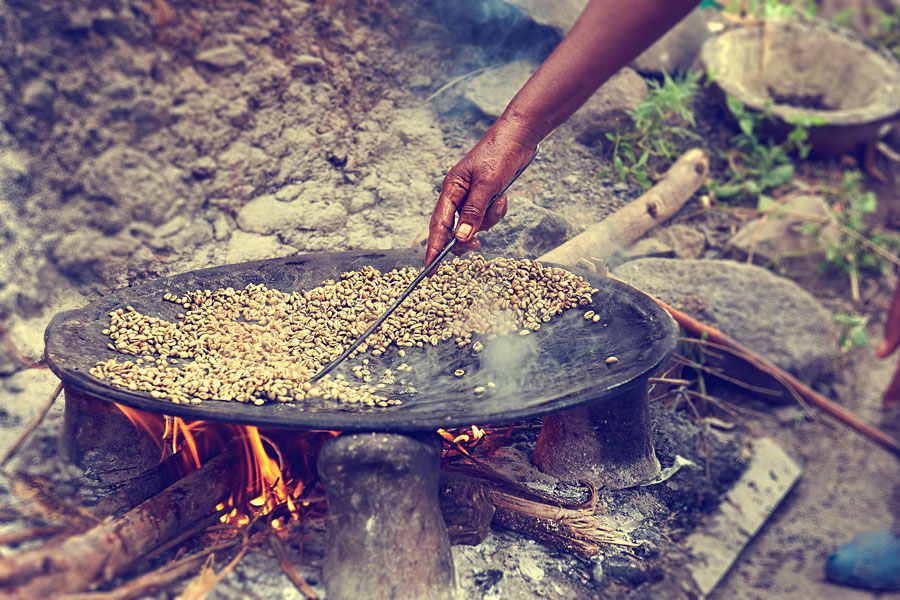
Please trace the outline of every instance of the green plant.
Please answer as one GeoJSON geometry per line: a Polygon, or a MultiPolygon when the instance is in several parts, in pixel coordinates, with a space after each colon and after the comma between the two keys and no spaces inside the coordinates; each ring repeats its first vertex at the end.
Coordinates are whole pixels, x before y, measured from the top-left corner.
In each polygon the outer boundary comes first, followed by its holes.
{"type": "Polygon", "coordinates": [[[864,348],[868,345],[868,338],[865,328],[868,321],[868,317],[846,313],[838,313],[833,316],[834,321],[839,328],[840,332],[839,346],[842,352],[847,352],[851,347],[864,348]]]}
{"type": "Polygon", "coordinates": [[[845,171],[840,181],[835,184],[823,184],[822,192],[832,209],[833,214],[841,229],[842,233],[839,241],[828,245],[825,250],[826,264],[848,274],[854,287],[861,271],[871,271],[886,275],[893,265],[900,264],[895,254],[900,250],[900,235],[869,224],[867,217],[877,210],[877,198],[873,192],[863,190],[861,183],[863,176],[859,170],[845,171]]]}
{"type": "Polygon", "coordinates": [[[808,156],[810,149],[808,142],[808,128],[813,125],[821,124],[821,120],[811,117],[794,119],[791,123],[794,127],[783,142],[777,143],[766,131],[767,122],[774,119],[768,107],[761,113],[746,107],[737,99],[729,96],[726,100],[728,109],[737,122],[739,131],[731,140],[732,149],[722,155],[727,163],[725,181],[714,180],[706,187],[710,196],[719,199],[755,199],[758,210],[766,210],[774,200],[766,193],[791,181],[794,174],[794,164],[790,153],[795,152],[802,160],[808,156]]]}
{"type": "MultiPolygon", "coordinates": [[[[683,141],[701,139],[698,135],[687,128],[696,124],[692,106],[694,98],[700,87],[701,73],[689,73],[682,77],[674,78],[665,73],[662,82],[651,81],[648,95],[634,110],[629,112],[632,124],[626,131],[618,122],[614,132],[609,132],[605,135],[612,144],[613,171],[620,180],[624,181],[631,177],[646,189],[652,185],[650,174],[654,162],[658,160],[673,160],[682,149],[683,141]]],[[[600,172],[599,176],[606,176],[609,172],[600,172]]]]}
{"type": "Polygon", "coordinates": [[[900,58],[900,11],[889,13],[883,10],[876,8],[870,8],[869,13],[873,15],[878,19],[877,23],[872,26],[868,36],[900,58]]]}
{"type": "Polygon", "coordinates": [[[805,0],[802,10],[796,3],[789,0],[732,0],[724,4],[724,11],[736,14],[748,14],[760,18],[793,18],[800,14],[805,14],[811,17],[816,17],[818,6],[815,0],[805,0]]]}

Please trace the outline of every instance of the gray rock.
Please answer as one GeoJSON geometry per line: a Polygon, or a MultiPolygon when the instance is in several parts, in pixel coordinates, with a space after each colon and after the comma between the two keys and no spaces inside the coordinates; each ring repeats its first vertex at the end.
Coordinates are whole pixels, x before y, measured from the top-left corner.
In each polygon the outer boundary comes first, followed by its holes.
{"type": "Polygon", "coordinates": [[[156,228],[154,232],[156,237],[160,238],[164,238],[172,236],[181,231],[188,226],[189,222],[185,216],[181,215],[177,215],[172,219],[160,226],[156,228]]]}
{"type": "Polygon", "coordinates": [[[299,184],[290,184],[279,189],[275,194],[276,199],[283,202],[291,202],[297,199],[301,194],[303,190],[303,186],[299,184]]]}
{"type": "Polygon", "coordinates": [[[838,242],[842,234],[824,199],[818,196],[803,195],[792,198],[785,203],[782,209],[778,209],[764,221],[760,218],[747,222],[730,241],[727,256],[744,260],[752,247],[754,254],[754,262],[765,265],[773,263],[780,272],[799,281],[808,282],[817,276],[818,266],[824,258],[824,248],[829,244],[838,242]],[[805,222],[824,219],[826,224],[819,228],[816,235],[805,235],[801,230],[805,222]],[[810,220],[801,215],[810,215],[810,220]]]}
{"type": "Polygon", "coordinates": [[[22,91],[22,103],[29,111],[46,113],[51,111],[56,95],[56,88],[48,82],[42,79],[34,79],[25,84],[22,91]]]}
{"type": "Polygon", "coordinates": [[[104,219],[111,230],[119,230],[134,220],[145,221],[154,225],[161,225],[172,216],[172,212],[184,204],[187,191],[181,181],[180,172],[173,167],[168,167],[149,155],[124,145],[118,145],[111,148],[92,161],[86,161],[80,175],[86,195],[104,205],[104,219]]]}
{"type": "Polygon", "coordinates": [[[200,156],[192,167],[192,173],[197,177],[205,178],[214,174],[217,167],[215,160],[208,156],[200,156]]]}
{"type": "Polygon", "coordinates": [[[509,207],[508,212],[504,219],[490,230],[477,235],[486,251],[524,258],[535,258],[556,247],[568,239],[571,232],[571,224],[562,216],[522,198],[508,198],[509,207]]]}
{"type": "Polygon", "coordinates": [[[311,67],[320,68],[325,66],[325,61],[318,57],[310,55],[298,55],[293,58],[293,64],[298,67],[311,67]]]}
{"type": "Polygon", "coordinates": [[[19,202],[30,194],[32,185],[28,160],[20,153],[0,148],[0,197],[8,201],[19,202]]]}
{"type": "Polygon", "coordinates": [[[635,59],[630,66],[641,73],[658,75],[689,70],[697,57],[704,42],[712,35],[707,25],[711,11],[704,9],[695,9],[666,34],[635,59]]]}
{"type": "Polygon", "coordinates": [[[657,297],[703,322],[716,328],[807,383],[812,383],[829,372],[838,353],[838,334],[831,315],[812,295],[790,280],[778,276],[760,267],[724,260],[684,260],[647,258],[626,263],[613,270],[614,274],[633,285],[657,297]]]}
{"type": "Polygon", "coordinates": [[[311,230],[327,233],[335,231],[343,227],[347,220],[347,211],[339,202],[324,200],[319,197],[311,190],[304,190],[300,197],[291,202],[281,202],[272,194],[261,196],[251,201],[240,210],[237,216],[237,223],[242,231],[267,235],[273,233],[298,229],[311,230]]]}
{"type": "Polygon", "coordinates": [[[575,114],[568,121],[575,131],[576,140],[585,145],[590,146],[604,142],[606,133],[615,131],[617,121],[631,120],[627,112],[635,110],[647,95],[647,85],[643,78],[633,70],[627,67],[622,69],[601,86],[575,114]]]}
{"type": "Polygon", "coordinates": [[[590,562],[592,577],[595,583],[603,587],[607,582],[607,572],[605,566],[606,562],[605,555],[599,554],[590,562]]]}
{"type": "Polygon", "coordinates": [[[649,577],[648,573],[636,562],[625,556],[619,555],[615,555],[607,558],[605,562],[605,569],[608,576],[612,578],[620,580],[633,586],[638,586],[648,581],[649,577]]]}
{"type": "Polygon", "coordinates": [[[661,240],[654,238],[644,238],[622,249],[616,250],[607,261],[607,268],[613,269],[629,261],[650,257],[659,258],[675,258],[675,253],[673,248],[661,240]]]}
{"type": "Polygon", "coordinates": [[[487,69],[469,82],[464,91],[464,97],[488,116],[499,117],[505,109],[508,103],[524,84],[539,65],[527,60],[518,60],[495,68],[487,69]]]}
{"type": "Polygon", "coordinates": [[[282,244],[276,235],[263,235],[235,230],[230,237],[227,248],[227,260],[230,264],[287,256],[297,253],[293,247],[282,244]]]}
{"type": "Polygon", "coordinates": [[[60,271],[85,282],[99,281],[108,282],[114,279],[116,275],[126,270],[129,256],[140,246],[138,241],[128,236],[107,236],[95,231],[80,231],[64,235],[53,249],[52,258],[60,271]]]}
{"type": "Polygon", "coordinates": [[[349,203],[349,213],[354,214],[371,207],[375,204],[376,200],[375,194],[371,190],[365,189],[359,189],[354,192],[349,203]]]}
{"type": "Polygon", "coordinates": [[[228,44],[218,47],[205,50],[198,53],[195,56],[196,61],[218,68],[228,68],[242,65],[247,59],[246,55],[240,48],[233,44],[228,44]]]}
{"type": "Polygon", "coordinates": [[[550,2],[543,0],[505,0],[510,4],[514,6],[536,23],[550,27],[557,31],[561,36],[566,34],[571,28],[587,4],[588,0],[557,0],[550,2]]]}
{"type": "Polygon", "coordinates": [[[703,255],[706,245],[706,238],[704,234],[688,226],[680,224],[676,224],[665,228],[657,230],[653,236],[656,240],[672,248],[675,257],[682,259],[692,259],[699,258],[703,255]]]}

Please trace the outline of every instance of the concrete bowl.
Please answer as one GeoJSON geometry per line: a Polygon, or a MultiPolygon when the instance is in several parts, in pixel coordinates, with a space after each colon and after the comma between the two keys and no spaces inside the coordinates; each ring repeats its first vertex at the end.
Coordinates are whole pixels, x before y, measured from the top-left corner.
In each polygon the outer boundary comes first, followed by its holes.
{"type": "Polygon", "coordinates": [[[712,76],[721,102],[730,95],[756,111],[769,110],[776,119],[773,125],[776,135],[783,135],[793,128],[792,121],[810,117],[821,123],[810,128],[810,141],[813,154],[820,156],[839,155],[876,138],[882,125],[900,116],[900,62],[885,50],[847,30],[818,19],[780,20],[770,19],[762,24],[728,30],[708,40],[701,49],[700,61],[712,76]]]}

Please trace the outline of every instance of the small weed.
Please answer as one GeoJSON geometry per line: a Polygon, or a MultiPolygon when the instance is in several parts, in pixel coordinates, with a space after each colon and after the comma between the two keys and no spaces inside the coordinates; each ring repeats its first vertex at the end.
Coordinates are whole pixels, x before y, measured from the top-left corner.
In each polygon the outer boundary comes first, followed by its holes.
{"type": "Polygon", "coordinates": [[[761,18],[780,18],[787,19],[794,18],[799,14],[804,14],[811,17],[816,17],[818,6],[816,0],[805,0],[803,8],[796,3],[789,0],[731,0],[724,3],[723,10],[733,14],[746,14],[761,18]]]}
{"type": "Polygon", "coordinates": [[[866,217],[877,210],[877,199],[873,191],[863,191],[861,184],[863,176],[860,171],[852,170],[844,173],[842,179],[835,185],[824,184],[822,190],[824,196],[831,206],[833,213],[843,232],[840,242],[826,246],[826,267],[830,266],[846,273],[854,280],[865,270],[879,273],[883,275],[888,273],[893,265],[899,264],[895,254],[900,250],[900,234],[885,231],[869,225],[866,217]]]}
{"type": "Polygon", "coordinates": [[[808,156],[811,147],[807,144],[809,127],[820,123],[819,119],[811,118],[798,119],[791,123],[795,126],[785,141],[778,143],[764,132],[767,121],[774,119],[767,107],[763,113],[747,108],[735,98],[728,97],[727,107],[736,120],[740,131],[730,140],[733,149],[723,154],[727,164],[725,181],[714,180],[708,186],[708,192],[712,198],[739,200],[749,198],[755,199],[759,210],[765,210],[774,202],[768,192],[790,182],[794,174],[794,163],[790,153],[796,152],[802,160],[808,156]]]}
{"type": "MultiPolygon", "coordinates": [[[[690,73],[682,77],[674,78],[665,73],[662,83],[651,81],[649,95],[629,114],[633,125],[625,132],[618,123],[615,132],[609,132],[605,135],[612,144],[613,171],[622,182],[631,177],[646,189],[651,186],[651,168],[656,160],[673,160],[683,148],[683,141],[702,139],[688,128],[696,125],[692,107],[694,97],[700,87],[701,73],[690,73]]],[[[603,177],[610,173],[602,172],[597,175],[603,177]]]]}
{"type": "Polygon", "coordinates": [[[895,56],[900,57],[900,11],[889,13],[877,8],[872,8],[868,11],[877,18],[878,22],[869,30],[869,37],[894,54],[895,56]]]}
{"type": "Polygon", "coordinates": [[[839,346],[842,352],[847,352],[851,347],[864,348],[868,345],[868,338],[865,328],[868,321],[868,317],[846,313],[838,313],[833,316],[834,321],[839,328],[840,332],[839,346]]]}

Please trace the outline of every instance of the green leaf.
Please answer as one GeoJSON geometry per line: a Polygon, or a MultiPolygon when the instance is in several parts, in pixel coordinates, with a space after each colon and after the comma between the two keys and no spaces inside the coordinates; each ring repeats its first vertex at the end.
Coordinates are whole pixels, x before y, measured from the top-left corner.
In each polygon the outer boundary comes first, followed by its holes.
{"type": "Polygon", "coordinates": [[[855,329],[850,333],[849,338],[852,343],[859,348],[865,348],[868,344],[868,337],[865,330],[861,326],[860,328],[855,329]]]}
{"type": "Polygon", "coordinates": [[[757,205],[757,210],[764,212],[771,208],[774,203],[774,199],[769,196],[764,194],[760,194],[758,198],[757,205]]]}
{"type": "Polygon", "coordinates": [[[869,214],[874,213],[877,209],[877,198],[873,192],[867,192],[859,198],[857,205],[857,210],[864,214],[869,214]]]}
{"type": "Polygon", "coordinates": [[[765,187],[777,187],[790,181],[794,173],[794,165],[788,162],[777,167],[765,175],[763,179],[765,183],[765,187]]]}
{"type": "Polygon", "coordinates": [[[739,185],[725,185],[715,190],[716,196],[722,198],[727,198],[735,196],[743,191],[743,187],[739,185]]]}
{"type": "Polygon", "coordinates": [[[859,315],[847,313],[837,313],[833,315],[833,319],[836,324],[843,327],[853,327],[858,326],[864,323],[863,318],[859,315]]]}
{"type": "Polygon", "coordinates": [[[743,114],[744,110],[743,104],[738,100],[730,96],[726,96],[726,103],[727,107],[732,114],[737,117],[743,114]]]}
{"type": "Polygon", "coordinates": [[[819,225],[815,223],[806,222],[801,225],[800,230],[801,234],[808,236],[816,235],[819,230],[819,225]]]}
{"type": "Polygon", "coordinates": [[[750,136],[753,134],[754,122],[752,118],[748,116],[744,116],[739,119],[738,122],[739,127],[745,135],[750,136]]]}

